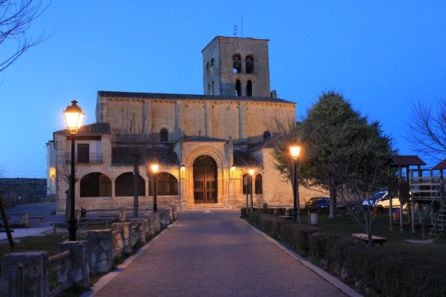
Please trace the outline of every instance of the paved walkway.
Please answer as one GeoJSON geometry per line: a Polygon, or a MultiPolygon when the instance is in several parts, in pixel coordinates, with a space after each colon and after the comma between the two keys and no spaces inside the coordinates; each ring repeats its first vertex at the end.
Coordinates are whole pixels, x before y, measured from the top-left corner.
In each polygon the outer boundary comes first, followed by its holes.
{"type": "Polygon", "coordinates": [[[223,211],[208,212],[198,211],[182,212],[178,221],[161,235],[127,267],[103,287],[96,292],[94,296],[127,296],[167,296],[171,297],[200,296],[257,296],[346,296],[343,292],[302,264],[283,250],[247,225],[238,218],[238,213],[223,211]]]}

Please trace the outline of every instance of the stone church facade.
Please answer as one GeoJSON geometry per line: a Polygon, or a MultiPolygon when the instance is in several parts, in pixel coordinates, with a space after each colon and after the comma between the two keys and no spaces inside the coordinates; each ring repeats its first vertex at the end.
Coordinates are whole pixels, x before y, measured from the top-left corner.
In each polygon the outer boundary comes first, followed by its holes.
{"type": "MultiPolygon", "coordinates": [[[[254,206],[292,206],[292,185],[276,170],[272,144],[275,136],[277,124],[288,125],[295,122],[296,103],[276,98],[275,93],[270,91],[269,74],[268,40],[262,39],[227,37],[216,37],[202,50],[203,60],[203,83],[204,95],[145,93],[99,91],[97,96],[96,113],[96,123],[82,127],[76,138],[76,208],[97,209],[111,209],[133,206],[133,175],[134,165],[138,167],[139,203],[141,207],[151,207],[153,197],[153,177],[148,170],[149,163],[157,162],[160,166],[156,180],[158,205],[175,205],[181,209],[205,208],[210,207],[237,208],[246,205],[246,195],[252,191],[254,206]],[[254,172],[250,180],[248,170],[253,168],[254,172]]],[[[65,209],[70,165],[70,143],[65,130],[53,133],[53,140],[47,144],[49,155],[49,191],[56,194],[59,210],[65,209]]],[[[318,193],[301,187],[301,203],[318,193]]]]}

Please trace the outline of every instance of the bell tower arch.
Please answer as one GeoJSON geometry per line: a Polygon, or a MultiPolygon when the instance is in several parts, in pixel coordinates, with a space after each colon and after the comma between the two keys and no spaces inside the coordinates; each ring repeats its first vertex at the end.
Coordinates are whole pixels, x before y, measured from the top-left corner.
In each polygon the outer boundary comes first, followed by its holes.
{"type": "Polygon", "coordinates": [[[205,95],[216,95],[232,97],[244,96],[251,97],[270,97],[269,59],[268,52],[268,44],[269,40],[265,39],[244,38],[236,37],[227,37],[217,36],[202,50],[203,62],[203,87],[205,95]]]}

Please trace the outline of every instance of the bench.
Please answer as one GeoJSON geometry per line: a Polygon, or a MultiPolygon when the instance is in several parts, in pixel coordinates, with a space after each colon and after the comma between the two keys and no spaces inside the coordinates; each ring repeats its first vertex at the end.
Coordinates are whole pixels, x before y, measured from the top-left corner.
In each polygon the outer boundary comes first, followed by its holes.
{"type": "Polygon", "coordinates": [[[289,220],[293,219],[293,216],[287,215],[281,215],[277,217],[280,218],[284,219],[289,220]]]}
{"type": "MultiPolygon", "coordinates": [[[[366,233],[353,233],[352,236],[356,239],[366,242],[368,242],[368,237],[366,233]]],[[[387,241],[387,238],[374,235],[372,235],[372,241],[373,243],[377,243],[381,245],[383,245],[383,243],[387,241]]]]}

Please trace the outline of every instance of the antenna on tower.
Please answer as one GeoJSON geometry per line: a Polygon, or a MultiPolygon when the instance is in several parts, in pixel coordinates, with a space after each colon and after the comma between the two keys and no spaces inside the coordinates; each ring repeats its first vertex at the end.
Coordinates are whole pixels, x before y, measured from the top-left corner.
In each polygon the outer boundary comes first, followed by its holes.
{"type": "Polygon", "coordinates": [[[234,25],[234,31],[233,36],[237,36],[237,27],[238,26],[234,25]]]}

